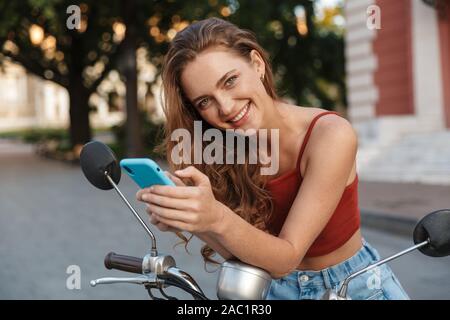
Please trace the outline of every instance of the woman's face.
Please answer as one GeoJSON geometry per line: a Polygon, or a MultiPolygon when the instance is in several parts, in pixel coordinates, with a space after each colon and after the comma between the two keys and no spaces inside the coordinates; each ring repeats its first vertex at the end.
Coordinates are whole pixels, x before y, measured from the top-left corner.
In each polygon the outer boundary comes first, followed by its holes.
{"type": "Polygon", "coordinates": [[[260,78],[265,72],[264,63],[260,55],[254,50],[250,53],[251,62],[245,60],[225,48],[219,47],[213,47],[202,52],[194,60],[187,64],[181,75],[182,90],[204,120],[214,127],[221,129],[258,129],[262,127],[264,122],[264,106],[268,106],[272,100],[266,91],[260,78]]]}

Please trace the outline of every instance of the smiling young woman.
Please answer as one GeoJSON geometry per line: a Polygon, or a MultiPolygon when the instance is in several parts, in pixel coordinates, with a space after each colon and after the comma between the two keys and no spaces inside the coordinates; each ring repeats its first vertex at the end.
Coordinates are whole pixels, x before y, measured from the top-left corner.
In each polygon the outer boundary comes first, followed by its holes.
{"type": "MultiPolygon", "coordinates": [[[[210,18],[191,25],[176,35],[165,58],[163,70],[164,106],[167,119],[165,147],[168,161],[174,173],[169,175],[178,186],[155,186],[138,192],[137,198],[146,203],[151,222],[164,231],[188,231],[207,243],[202,252],[206,262],[215,251],[225,259],[234,258],[267,270],[274,277],[268,299],[320,299],[326,289],[335,288],[350,274],[379,259],[378,253],[361,236],[357,189],[358,181],[355,162],[357,147],[357,137],[349,122],[336,113],[317,108],[294,106],[279,99],[275,91],[270,63],[264,50],[259,46],[253,33],[218,18],[210,18]],[[203,129],[216,128],[224,132],[228,129],[275,129],[279,130],[279,169],[276,175],[264,176],[260,173],[261,164],[212,164],[176,165],[169,156],[177,141],[171,141],[171,132],[182,127],[194,135],[194,121],[202,121],[203,129]]],[[[348,294],[353,299],[407,299],[408,297],[389,267],[383,266],[374,274],[366,274],[351,282],[348,294]],[[373,276],[380,280],[372,285],[373,276]]]]}

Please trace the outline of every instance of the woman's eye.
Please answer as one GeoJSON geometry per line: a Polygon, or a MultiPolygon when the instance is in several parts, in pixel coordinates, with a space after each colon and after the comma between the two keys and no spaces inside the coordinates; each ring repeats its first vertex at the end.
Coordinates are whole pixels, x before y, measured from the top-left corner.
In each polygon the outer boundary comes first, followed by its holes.
{"type": "Polygon", "coordinates": [[[226,86],[230,86],[234,83],[237,78],[237,76],[233,76],[231,77],[225,82],[226,86]]]}
{"type": "Polygon", "coordinates": [[[204,98],[206,99],[203,99],[199,102],[197,106],[202,109],[203,108],[205,108],[206,107],[208,102],[208,98],[204,98]]]}

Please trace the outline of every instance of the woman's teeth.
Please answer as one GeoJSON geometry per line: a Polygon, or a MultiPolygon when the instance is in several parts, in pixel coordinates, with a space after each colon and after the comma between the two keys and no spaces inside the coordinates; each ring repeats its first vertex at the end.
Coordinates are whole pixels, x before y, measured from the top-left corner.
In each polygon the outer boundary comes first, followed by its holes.
{"type": "Polygon", "coordinates": [[[250,103],[248,103],[237,116],[230,120],[232,122],[236,122],[242,119],[242,118],[247,112],[250,106],[250,103]]]}

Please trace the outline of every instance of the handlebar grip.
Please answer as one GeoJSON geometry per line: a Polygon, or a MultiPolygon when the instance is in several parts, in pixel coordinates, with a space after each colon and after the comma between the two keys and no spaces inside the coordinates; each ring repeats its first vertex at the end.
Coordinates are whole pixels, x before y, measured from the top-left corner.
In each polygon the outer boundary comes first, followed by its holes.
{"type": "Polygon", "coordinates": [[[117,254],[113,252],[111,252],[106,255],[104,260],[104,264],[107,269],[115,269],[127,272],[142,274],[142,267],[143,259],[131,256],[121,255],[117,254]]]}

